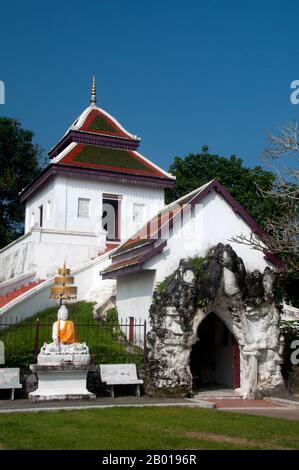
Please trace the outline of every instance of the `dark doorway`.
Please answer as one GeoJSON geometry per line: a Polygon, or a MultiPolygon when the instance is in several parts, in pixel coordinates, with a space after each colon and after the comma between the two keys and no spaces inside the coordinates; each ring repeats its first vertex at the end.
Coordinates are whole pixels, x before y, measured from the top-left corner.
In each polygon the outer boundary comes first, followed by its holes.
{"type": "Polygon", "coordinates": [[[102,223],[103,229],[107,231],[107,241],[120,241],[120,213],[121,199],[117,196],[110,195],[108,196],[103,196],[103,202],[102,223]]]}
{"type": "Polygon", "coordinates": [[[237,342],[224,323],[216,314],[210,313],[204,321],[200,325],[197,332],[198,340],[193,346],[190,356],[190,367],[193,379],[193,389],[218,386],[235,388],[239,387],[240,366],[239,359],[239,350],[237,342]]]}
{"type": "Polygon", "coordinates": [[[43,205],[39,206],[39,226],[42,227],[43,227],[43,205]]]}

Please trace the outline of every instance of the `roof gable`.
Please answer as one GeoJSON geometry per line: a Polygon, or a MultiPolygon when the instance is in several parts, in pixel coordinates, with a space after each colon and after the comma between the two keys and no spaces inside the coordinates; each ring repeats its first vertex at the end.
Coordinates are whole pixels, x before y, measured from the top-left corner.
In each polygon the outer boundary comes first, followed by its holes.
{"type": "MultiPolygon", "coordinates": [[[[153,257],[157,251],[157,247],[160,246],[162,240],[167,245],[167,240],[163,240],[163,234],[166,232],[162,229],[167,226],[166,234],[170,234],[170,229],[182,217],[184,208],[189,204],[193,206],[203,201],[208,194],[213,191],[219,194],[223,198],[236,214],[242,218],[246,224],[250,227],[251,231],[263,239],[267,236],[263,229],[257,223],[248,213],[217,180],[213,180],[208,183],[195,190],[159,211],[154,217],[129,239],[120,245],[115,251],[112,256],[112,265],[106,269],[103,273],[104,278],[115,277],[123,274],[122,266],[126,258],[134,257],[134,262],[129,265],[136,270],[142,269],[143,259],[140,255],[138,259],[138,253],[146,247],[147,256],[146,259],[153,257]]],[[[280,262],[272,255],[268,256],[269,254],[265,252],[265,254],[274,265],[280,262]]]]}
{"type": "Polygon", "coordinates": [[[46,180],[59,172],[66,175],[101,180],[125,184],[131,184],[162,189],[173,187],[176,178],[144,157],[136,151],[140,143],[140,138],[130,133],[110,114],[95,105],[95,100],[92,95],[91,105],[82,112],[69,128],[62,138],[49,152],[51,163],[41,174],[21,192],[21,202],[29,198],[46,180]]]}
{"type": "Polygon", "coordinates": [[[72,128],[77,130],[90,132],[98,134],[104,134],[108,135],[117,136],[136,139],[136,136],[134,136],[123,128],[120,123],[106,112],[100,108],[91,106],[88,111],[82,124],[81,125],[80,116],[72,128]]]}

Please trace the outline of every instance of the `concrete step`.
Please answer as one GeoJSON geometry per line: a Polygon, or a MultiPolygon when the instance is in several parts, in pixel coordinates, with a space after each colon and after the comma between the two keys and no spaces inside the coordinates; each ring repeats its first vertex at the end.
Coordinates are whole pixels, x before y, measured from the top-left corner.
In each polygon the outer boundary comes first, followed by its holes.
{"type": "Polygon", "coordinates": [[[224,388],[226,389],[206,389],[199,390],[194,392],[194,399],[203,400],[222,400],[227,399],[234,400],[238,400],[242,399],[242,396],[236,391],[232,389],[227,388],[229,389],[224,388]]]}

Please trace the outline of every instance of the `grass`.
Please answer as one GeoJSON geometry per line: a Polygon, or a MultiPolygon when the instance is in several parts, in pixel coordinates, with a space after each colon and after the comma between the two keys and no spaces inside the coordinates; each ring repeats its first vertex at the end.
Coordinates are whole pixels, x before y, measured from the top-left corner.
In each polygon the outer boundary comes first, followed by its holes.
{"type": "MultiPolygon", "coordinates": [[[[121,332],[116,321],[107,323],[94,320],[93,315],[93,302],[78,301],[79,302],[68,304],[69,314],[69,319],[74,321],[80,341],[87,343],[95,363],[112,363],[135,362],[137,366],[141,365],[143,358],[143,351],[135,346],[129,354],[125,344],[120,342],[121,332]]],[[[51,342],[52,330],[52,324],[57,318],[57,306],[44,310],[29,318],[0,332],[0,340],[4,341],[6,358],[6,366],[22,366],[26,367],[30,364],[35,362],[34,344],[36,331],[36,321],[38,317],[40,323],[39,334],[39,348],[46,342],[51,342]]]]}
{"type": "Polygon", "coordinates": [[[0,448],[25,450],[50,449],[80,450],[121,449],[131,450],[144,449],[150,450],[157,449],[280,449],[299,449],[299,423],[294,421],[201,409],[172,407],[168,408],[135,408],[131,407],[95,410],[4,414],[0,414],[0,448]]]}

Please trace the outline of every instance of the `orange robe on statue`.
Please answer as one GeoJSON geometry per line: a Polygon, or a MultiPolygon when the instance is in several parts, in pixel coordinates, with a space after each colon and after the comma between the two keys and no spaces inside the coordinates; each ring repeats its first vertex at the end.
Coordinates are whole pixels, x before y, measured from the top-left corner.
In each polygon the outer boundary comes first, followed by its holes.
{"type": "Polygon", "coordinates": [[[59,341],[63,344],[70,344],[77,343],[78,339],[76,335],[74,323],[70,320],[66,320],[65,319],[64,324],[62,329],[60,325],[60,320],[58,320],[58,335],[59,341]]]}

